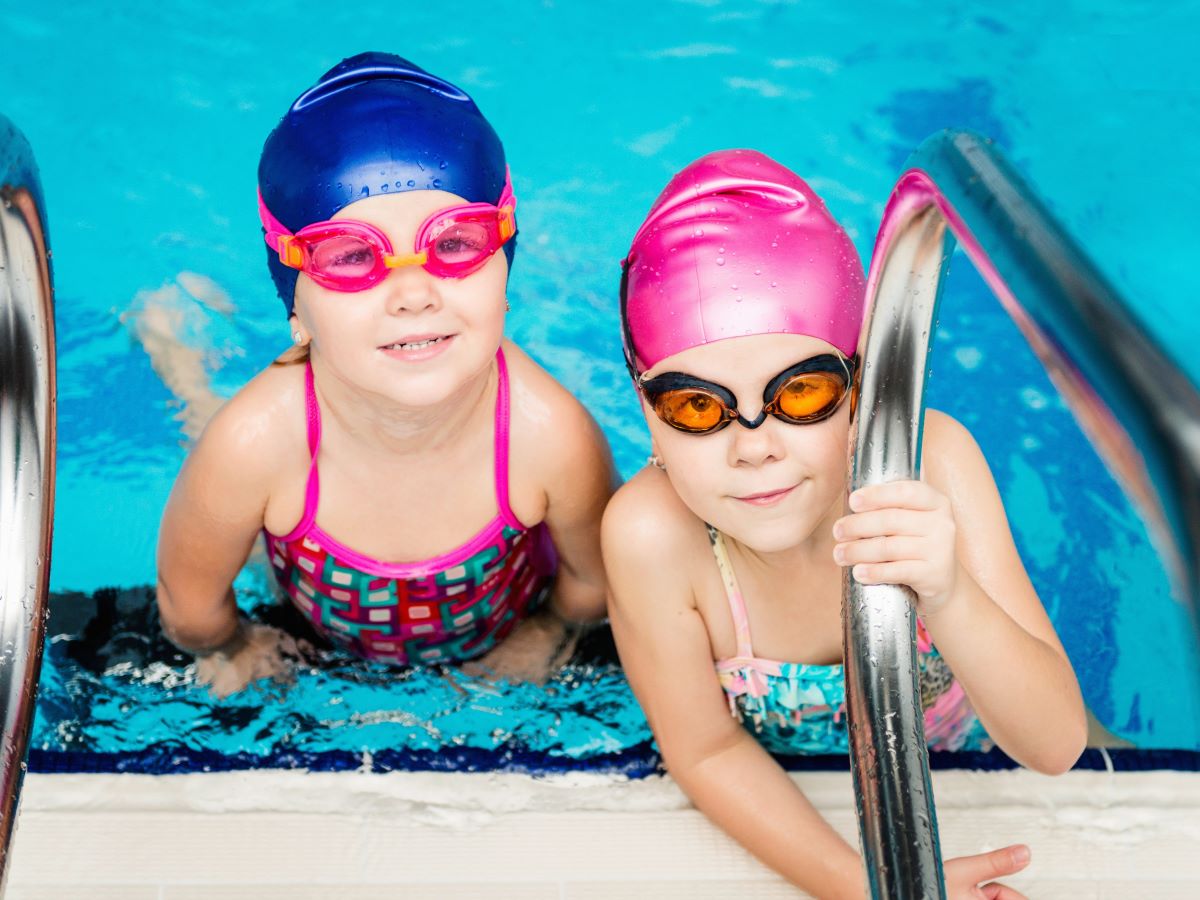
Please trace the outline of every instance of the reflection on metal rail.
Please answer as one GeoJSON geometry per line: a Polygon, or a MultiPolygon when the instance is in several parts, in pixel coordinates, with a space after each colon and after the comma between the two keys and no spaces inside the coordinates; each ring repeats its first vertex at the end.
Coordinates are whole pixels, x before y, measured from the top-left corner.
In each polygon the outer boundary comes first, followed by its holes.
{"type": "Polygon", "coordinates": [[[49,576],[54,483],[55,415],[55,369],[52,288],[43,201],[30,147],[23,136],[6,118],[0,115],[0,718],[3,729],[0,762],[0,886],[2,892],[22,781],[41,658],[49,576]]]}
{"type": "MultiPolygon", "coordinates": [[[[851,432],[852,486],[916,477],[920,456],[924,384],[942,280],[956,238],[1027,339],[1082,426],[1147,523],[1195,626],[1200,620],[1200,392],[1160,348],[1124,302],[988,140],[967,132],[947,131],[930,138],[914,153],[885,210],[871,263],[861,377],[851,432]]],[[[858,585],[846,574],[843,613],[851,753],[861,838],[872,897],[941,898],[945,896],[917,679],[914,616],[904,587],[858,585]]]]}

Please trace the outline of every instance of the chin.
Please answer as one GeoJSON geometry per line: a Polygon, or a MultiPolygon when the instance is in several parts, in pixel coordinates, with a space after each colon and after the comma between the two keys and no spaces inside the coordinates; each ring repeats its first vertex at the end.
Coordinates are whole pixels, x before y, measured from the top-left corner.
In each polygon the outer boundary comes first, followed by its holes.
{"type": "Polygon", "coordinates": [[[793,517],[765,516],[755,515],[756,511],[745,511],[728,508],[710,508],[703,513],[693,510],[701,520],[710,524],[720,532],[744,546],[757,552],[768,553],[786,549],[800,542],[802,536],[797,534],[793,517]]]}
{"type": "Polygon", "coordinates": [[[806,532],[802,532],[795,527],[794,523],[786,523],[782,521],[742,524],[735,531],[726,532],[744,546],[758,553],[765,554],[777,553],[793,549],[802,543],[810,535],[806,532]]]}

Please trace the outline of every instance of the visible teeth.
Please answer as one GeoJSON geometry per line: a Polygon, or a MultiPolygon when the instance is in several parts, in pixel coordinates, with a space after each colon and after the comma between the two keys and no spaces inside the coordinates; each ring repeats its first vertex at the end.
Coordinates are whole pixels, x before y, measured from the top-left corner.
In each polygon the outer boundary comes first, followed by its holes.
{"type": "Polygon", "coordinates": [[[398,342],[389,346],[389,349],[395,348],[405,350],[412,350],[425,348],[443,340],[439,337],[421,341],[408,343],[398,342]]]}

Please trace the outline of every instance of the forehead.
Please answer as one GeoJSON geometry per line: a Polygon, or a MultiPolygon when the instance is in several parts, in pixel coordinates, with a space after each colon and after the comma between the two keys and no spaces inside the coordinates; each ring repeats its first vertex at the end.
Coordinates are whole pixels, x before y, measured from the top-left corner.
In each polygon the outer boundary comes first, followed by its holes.
{"type": "Polygon", "coordinates": [[[414,190],[388,194],[378,194],[358,200],[339,210],[331,219],[336,220],[347,219],[366,222],[388,229],[417,228],[430,214],[469,202],[455,194],[439,190],[414,190]]]}
{"type": "Polygon", "coordinates": [[[725,385],[736,392],[740,384],[762,391],[762,385],[776,374],[800,361],[819,355],[839,352],[826,341],[811,336],[786,334],[764,334],[730,338],[691,348],[663,359],[645,373],[648,378],[667,372],[680,372],[725,385]]]}

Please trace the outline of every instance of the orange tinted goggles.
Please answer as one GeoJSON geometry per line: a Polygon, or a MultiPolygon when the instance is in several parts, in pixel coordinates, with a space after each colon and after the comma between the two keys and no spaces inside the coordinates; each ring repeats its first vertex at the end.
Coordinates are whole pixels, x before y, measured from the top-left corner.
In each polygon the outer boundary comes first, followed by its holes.
{"type": "Polygon", "coordinates": [[[722,429],[735,420],[751,430],[759,427],[769,415],[788,423],[800,425],[823,421],[837,410],[852,383],[856,360],[833,354],[825,354],[799,362],[773,377],[764,390],[762,410],[754,420],[747,420],[738,412],[734,394],[721,385],[678,372],[667,372],[637,384],[661,421],[678,430],[692,434],[710,434],[722,429]]]}

